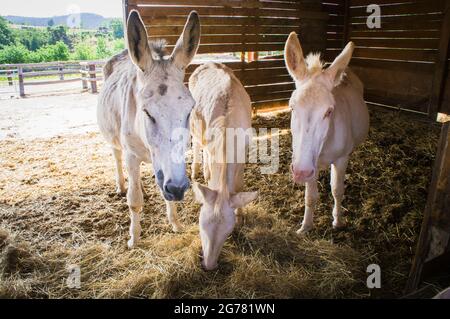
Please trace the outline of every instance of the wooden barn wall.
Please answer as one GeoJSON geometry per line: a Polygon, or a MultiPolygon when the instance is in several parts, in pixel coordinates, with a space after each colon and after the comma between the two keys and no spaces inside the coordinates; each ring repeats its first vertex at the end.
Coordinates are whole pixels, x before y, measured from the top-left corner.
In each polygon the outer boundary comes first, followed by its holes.
{"type": "MultiPolygon", "coordinates": [[[[442,30],[445,1],[439,0],[416,1],[410,0],[380,0],[374,1],[381,6],[381,29],[369,29],[366,23],[368,14],[366,10],[368,5],[374,3],[372,0],[348,0],[348,39],[354,41],[356,48],[351,64],[354,70],[362,79],[366,88],[366,100],[371,103],[428,114],[434,79],[436,62],[439,57],[440,38],[442,30]]],[[[446,99],[448,104],[449,95],[447,90],[446,99]]]]}
{"type": "Polygon", "coordinates": [[[345,45],[345,39],[347,38],[348,26],[347,22],[348,8],[348,0],[326,0],[322,2],[322,10],[329,15],[326,26],[326,48],[325,52],[324,57],[327,62],[331,62],[341,51],[345,45]]]}
{"type": "MultiPolygon", "coordinates": [[[[310,51],[324,50],[326,45],[325,38],[327,13],[322,12],[321,1],[315,0],[292,1],[266,0],[129,0],[124,2],[126,14],[133,9],[138,9],[147,27],[150,38],[165,38],[168,42],[169,48],[173,47],[182,30],[189,12],[194,9],[199,13],[202,27],[201,42],[198,53],[256,52],[261,51],[282,51],[289,32],[294,31],[300,34],[306,52],[310,51]]],[[[245,86],[251,97],[255,108],[287,102],[294,88],[294,84],[287,72],[282,55],[270,58],[262,58],[251,62],[243,61],[224,63],[231,67],[245,86]]],[[[195,64],[188,67],[186,80],[197,66],[195,64]]]]}

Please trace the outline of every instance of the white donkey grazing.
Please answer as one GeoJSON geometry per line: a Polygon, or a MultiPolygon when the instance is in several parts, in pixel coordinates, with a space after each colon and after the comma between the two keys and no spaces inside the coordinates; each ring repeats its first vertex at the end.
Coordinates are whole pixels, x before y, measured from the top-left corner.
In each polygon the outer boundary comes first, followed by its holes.
{"type": "Polygon", "coordinates": [[[195,183],[193,187],[196,198],[202,205],[200,213],[199,223],[203,254],[202,266],[207,270],[212,270],[216,268],[219,255],[225,241],[235,227],[236,219],[240,213],[240,209],[257,197],[257,192],[242,192],[245,161],[238,160],[238,155],[246,154],[250,140],[251,130],[251,102],[249,96],[240,82],[229,68],[222,64],[216,63],[208,63],[197,68],[190,78],[189,87],[196,102],[191,118],[191,131],[194,148],[194,159],[192,167],[193,180],[199,171],[199,153],[203,148],[203,159],[204,176],[208,186],[195,183]]]}
{"type": "Polygon", "coordinates": [[[305,61],[300,43],[296,33],[292,32],[287,40],[285,48],[285,61],[289,72],[295,81],[296,87],[290,100],[290,106],[292,110],[291,121],[292,142],[293,146],[292,171],[295,183],[306,183],[305,213],[302,225],[298,233],[306,232],[313,227],[313,216],[318,197],[317,179],[320,170],[331,165],[331,188],[334,199],[333,218],[333,227],[338,228],[344,225],[341,213],[341,203],[343,198],[345,173],[351,152],[367,138],[369,124],[369,116],[367,107],[363,97],[363,85],[356,75],[347,68],[353,52],[354,44],[350,42],[343,51],[328,68],[324,69],[319,55],[309,55],[305,61]]]}
{"type": "Polygon", "coordinates": [[[143,193],[140,174],[140,162],[152,163],[157,183],[166,201],[167,214],[174,231],[179,231],[181,226],[177,219],[175,201],[182,200],[189,183],[186,173],[184,155],[188,145],[189,134],[181,141],[172,134],[181,128],[188,132],[189,115],[195,103],[188,89],[183,83],[186,68],[193,58],[199,45],[200,33],[200,22],[196,12],[191,12],[182,33],[170,57],[166,54],[164,41],[149,42],[146,30],[138,12],[133,10],[128,17],[127,31],[128,49],[110,59],[104,67],[105,82],[98,102],[98,125],[106,140],[111,144],[116,162],[116,181],[118,193],[125,193],[124,178],[122,167],[122,151],[125,156],[125,164],[129,177],[127,200],[131,216],[129,248],[133,248],[140,238],[140,215],[143,205],[143,193]]]}

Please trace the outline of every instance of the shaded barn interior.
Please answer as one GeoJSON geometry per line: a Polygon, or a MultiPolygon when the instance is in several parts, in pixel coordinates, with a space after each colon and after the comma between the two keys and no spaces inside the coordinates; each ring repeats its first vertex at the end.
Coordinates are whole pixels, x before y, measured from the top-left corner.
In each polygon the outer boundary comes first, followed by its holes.
{"type": "MultiPolygon", "coordinates": [[[[375,0],[381,10],[380,27],[370,28],[367,22],[372,12],[367,8],[375,1],[367,0],[286,0],[184,0],[124,0],[124,18],[133,9],[138,10],[147,26],[150,38],[166,38],[171,48],[182,31],[187,14],[194,9],[200,14],[202,27],[201,43],[198,53],[218,54],[235,53],[236,61],[223,62],[232,68],[251,96],[254,110],[285,106],[295,86],[285,67],[282,54],[288,34],[292,31],[297,31],[305,53],[319,50],[327,62],[331,61],[350,40],[357,46],[350,64],[365,84],[365,97],[369,106],[406,112],[430,121],[436,121],[437,114],[450,114],[450,83],[449,42],[450,26],[449,1],[431,0],[427,1],[397,0],[375,0]]],[[[431,249],[434,253],[433,258],[450,255],[449,242],[450,235],[448,182],[450,156],[448,149],[448,122],[443,127],[440,145],[419,245],[408,288],[410,292],[417,287],[424,262],[431,261],[425,257],[431,249]],[[431,224],[438,225],[439,231],[429,231],[431,224]]],[[[186,80],[198,65],[194,64],[187,69],[186,80]]]]}

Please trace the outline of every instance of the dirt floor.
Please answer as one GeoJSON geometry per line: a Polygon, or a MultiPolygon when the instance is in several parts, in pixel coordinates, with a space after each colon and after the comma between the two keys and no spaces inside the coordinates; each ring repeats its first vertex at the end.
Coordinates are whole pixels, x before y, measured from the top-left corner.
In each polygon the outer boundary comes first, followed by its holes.
{"type": "MultiPolygon", "coordinates": [[[[142,242],[137,249],[127,250],[129,220],[126,199],[115,194],[113,161],[108,147],[96,131],[82,133],[69,131],[55,136],[30,139],[5,135],[0,145],[0,297],[87,298],[121,297],[152,298],[206,297],[343,298],[372,298],[401,296],[419,232],[439,131],[437,126],[415,121],[400,114],[372,112],[369,140],[353,154],[346,177],[346,194],[343,205],[348,226],[338,233],[331,228],[332,198],[329,187],[329,173],[323,172],[320,179],[320,200],[315,219],[315,229],[306,236],[300,237],[295,234],[303,215],[304,203],[304,187],[292,184],[289,172],[291,138],[289,134],[280,137],[281,153],[279,173],[262,176],[256,164],[248,164],[246,172],[246,189],[260,191],[259,198],[247,208],[243,226],[235,231],[227,241],[220,258],[218,271],[204,272],[199,263],[200,244],[197,222],[199,207],[190,191],[179,209],[185,231],[180,234],[172,233],[166,219],[164,203],[154,184],[151,167],[144,165],[144,182],[148,195],[144,205],[142,242]],[[366,288],[366,267],[373,262],[381,266],[383,287],[373,290],[366,288]],[[66,284],[70,265],[78,265],[81,270],[81,289],[69,289],[66,284]]],[[[274,117],[257,117],[254,126],[288,128],[289,113],[274,117]]]]}

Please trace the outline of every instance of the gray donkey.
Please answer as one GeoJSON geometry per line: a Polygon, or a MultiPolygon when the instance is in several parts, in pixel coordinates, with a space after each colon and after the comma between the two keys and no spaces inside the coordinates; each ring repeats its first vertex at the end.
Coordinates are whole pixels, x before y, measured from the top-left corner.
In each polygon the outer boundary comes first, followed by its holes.
{"type": "Polygon", "coordinates": [[[126,32],[128,44],[128,49],[111,58],[104,67],[105,84],[99,97],[97,116],[100,129],[107,142],[111,145],[116,163],[116,181],[118,193],[125,193],[125,184],[122,166],[122,154],[125,154],[125,164],[129,178],[127,201],[131,217],[129,248],[134,247],[141,237],[140,216],[143,205],[143,192],[140,174],[140,162],[152,163],[157,183],[166,202],[167,215],[174,231],[180,231],[182,226],[178,223],[175,201],[181,201],[189,185],[184,159],[184,155],[188,145],[189,133],[180,140],[174,137],[174,133],[182,129],[188,133],[189,116],[195,103],[188,89],[183,83],[186,68],[196,54],[200,38],[200,24],[198,15],[194,10],[190,13],[182,34],[178,40],[171,55],[167,55],[164,41],[149,42],[146,30],[138,12],[134,10],[129,15],[126,32]]]}

